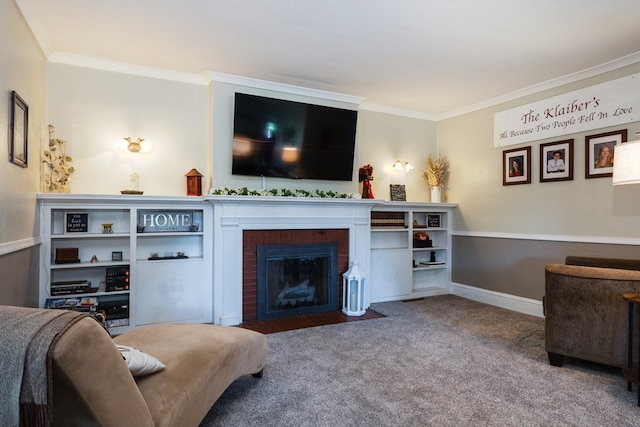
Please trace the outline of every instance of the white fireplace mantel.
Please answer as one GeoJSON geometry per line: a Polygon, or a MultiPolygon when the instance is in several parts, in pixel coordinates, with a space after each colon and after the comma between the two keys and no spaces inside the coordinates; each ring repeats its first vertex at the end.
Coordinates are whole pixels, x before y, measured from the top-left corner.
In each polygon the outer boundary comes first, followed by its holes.
{"type": "MultiPolygon", "coordinates": [[[[213,253],[213,312],[214,322],[224,325],[235,325],[242,322],[242,248],[244,230],[305,229],[349,229],[349,261],[356,259],[363,274],[368,277],[370,266],[370,212],[372,207],[383,201],[372,199],[354,199],[320,198],[243,196],[206,196],[205,200],[214,206],[213,253]]],[[[369,296],[365,289],[365,308],[369,307],[369,296]]]]}

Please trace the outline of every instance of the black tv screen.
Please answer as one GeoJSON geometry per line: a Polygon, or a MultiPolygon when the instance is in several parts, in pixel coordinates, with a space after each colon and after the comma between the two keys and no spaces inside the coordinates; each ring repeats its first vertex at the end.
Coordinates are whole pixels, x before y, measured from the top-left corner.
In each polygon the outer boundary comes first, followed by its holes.
{"type": "Polygon", "coordinates": [[[232,174],[241,175],[303,179],[332,180],[352,181],[356,133],[357,111],[264,97],[239,93],[235,93],[232,174]]]}

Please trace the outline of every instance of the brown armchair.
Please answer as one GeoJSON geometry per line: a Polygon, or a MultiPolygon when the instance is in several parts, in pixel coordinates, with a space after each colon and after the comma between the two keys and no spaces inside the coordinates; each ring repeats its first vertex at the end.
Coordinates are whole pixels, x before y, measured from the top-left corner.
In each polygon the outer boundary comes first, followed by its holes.
{"type": "MultiPolygon", "coordinates": [[[[563,264],[550,264],[545,267],[545,297],[543,301],[545,318],[545,349],[548,353],[550,365],[562,367],[565,356],[571,357],[618,367],[627,367],[628,331],[628,303],[621,297],[624,293],[640,291],[640,260],[617,259],[568,256],[563,264]]],[[[635,340],[638,339],[638,315],[634,327],[635,340]]]]}

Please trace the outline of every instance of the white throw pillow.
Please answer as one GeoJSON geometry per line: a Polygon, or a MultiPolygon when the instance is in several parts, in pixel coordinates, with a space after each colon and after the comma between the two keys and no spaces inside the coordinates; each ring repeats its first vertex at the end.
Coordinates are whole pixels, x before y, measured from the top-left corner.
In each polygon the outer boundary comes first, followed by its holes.
{"type": "Polygon", "coordinates": [[[133,376],[141,376],[150,374],[164,369],[165,365],[154,357],[139,350],[132,347],[121,345],[116,345],[133,376]]]}

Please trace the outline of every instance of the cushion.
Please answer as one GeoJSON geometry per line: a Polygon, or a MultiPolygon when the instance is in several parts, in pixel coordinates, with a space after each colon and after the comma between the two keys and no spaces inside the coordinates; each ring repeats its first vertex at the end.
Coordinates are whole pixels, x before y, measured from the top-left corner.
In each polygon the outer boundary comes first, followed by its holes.
{"type": "Polygon", "coordinates": [[[117,345],[117,347],[126,363],[133,376],[142,376],[154,373],[164,369],[165,365],[154,357],[135,348],[129,346],[117,345]]]}

